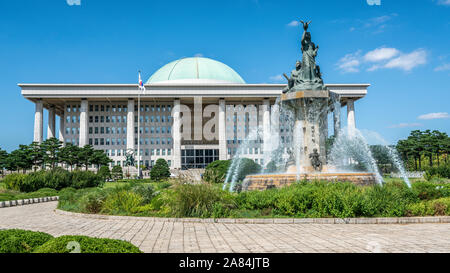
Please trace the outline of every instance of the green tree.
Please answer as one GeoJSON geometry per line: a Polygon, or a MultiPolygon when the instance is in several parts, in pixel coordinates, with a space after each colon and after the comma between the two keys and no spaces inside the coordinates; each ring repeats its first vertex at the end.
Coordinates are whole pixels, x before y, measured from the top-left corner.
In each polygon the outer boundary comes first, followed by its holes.
{"type": "Polygon", "coordinates": [[[117,165],[115,165],[114,167],[113,165],[111,176],[112,174],[112,178],[116,181],[123,178],[123,171],[121,166],[117,165]]]}
{"type": "Polygon", "coordinates": [[[37,168],[43,164],[44,160],[44,152],[42,148],[40,143],[36,142],[32,142],[29,146],[31,159],[33,163],[34,169],[35,172],[37,168]]]}
{"type": "Polygon", "coordinates": [[[102,180],[106,180],[111,178],[111,172],[109,167],[105,165],[104,165],[102,166],[101,166],[97,174],[101,177],[104,179],[102,180]]]}
{"type": "Polygon", "coordinates": [[[95,151],[91,145],[84,145],[86,146],[82,147],[79,154],[80,162],[85,166],[85,170],[87,171],[89,167],[89,165],[93,164],[92,161],[94,153],[94,151],[95,151]]]}
{"type": "Polygon", "coordinates": [[[106,154],[103,150],[94,150],[94,152],[92,154],[90,161],[90,163],[95,165],[97,166],[97,170],[99,170],[100,166],[104,166],[108,165],[112,161],[106,154]]]}
{"type": "Polygon", "coordinates": [[[3,151],[0,147],[0,172],[3,178],[4,174],[4,170],[6,169],[6,164],[8,156],[8,154],[4,149],[3,151]]]}
{"type": "Polygon", "coordinates": [[[150,176],[152,180],[157,181],[159,181],[165,178],[169,178],[170,176],[170,169],[166,160],[165,160],[161,158],[157,160],[155,164],[152,168],[150,172],[150,176]]]}
{"type": "Polygon", "coordinates": [[[79,166],[81,161],[80,156],[81,148],[71,143],[66,143],[66,146],[62,147],[59,154],[60,160],[63,164],[64,163],[71,167],[70,168],[71,172],[73,170],[73,166],[79,166]]]}
{"type": "Polygon", "coordinates": [[[60,149],[62,146],[62,142],[55,138],[51,138],[46,140],[41,144],[41,147],[44,152],[44,163],[48,165],[53,169],[55,168],[60,161],[59,155],[60,149]]]}

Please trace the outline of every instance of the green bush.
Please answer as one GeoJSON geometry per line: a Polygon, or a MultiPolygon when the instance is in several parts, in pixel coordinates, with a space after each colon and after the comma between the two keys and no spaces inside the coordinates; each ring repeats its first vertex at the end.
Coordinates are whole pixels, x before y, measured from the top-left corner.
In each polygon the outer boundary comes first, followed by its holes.
{"type": "Polygon", "coordinates": [[[104,180],[110,179],[111,177],[111,172],[109,167],[107,166],[101,166],[97,174],[99,176],[104,180]]]}
{"type": "Polygon", "coordinates": [[[118,191],[109,192],[103,204],[102,212],[110,214],[131,214],[135,213],[137,208],[143,204],[144,198],[140,195],[134,192],[127,190],[120,190],[118,191]]]}
{"type": "Polygon", "coordinates": [[[446,197],[448,198],[444,198],[428,201],[424,201],[417,203],[409,204],[407,208],[407,216],[439,216],[450,215],[450,198],[446,197]]]}
{"type": "Polygon", "coordinates": [[[442,197],[442,194],[437,184],[429,182],[416,182],[412,184],[412,189],[415,194],[419,199],[424,200],[429,200],[436,199],[442,197]]]}
{"type": "Polygon", "coordinates": [[[427,169],[426,172],[425,176],[430,178],[435,177],[450,178],[450,164],[445,164],[447,165],[442,165],[438,167],[434,167],[430,168],[427,169]]]}
{"type": "Polygon", "coordinates": [[[142,253],[139,248],[130,243],[126,241],[110,239],[99,238],[95,238],[84,236],[62,236],[50,240],[36,249],[33,253],[69,253],[73,252],[86,253],[142,253]],[[76,248],[79,243],[79,249],[76,248]]]}
{"type": "Polygon", "coordinates": [[[56,169],[48,171],[43,170],[25,175],[12,174],[5,177],[5,184],[7,189],[17,190],[23,192],[34,192],[42,188],[49,188],[57,190],[60,190],[67,187],[81,188],[92,187],[96,187],[102,185],[103,181],[101,177],[90,171],[77,171],[71,172],[57,167],[56,169]]]}
{"type": "Polygon", "coordinates": [[[16,191],[20,191],[23,184],[26,176],[28,175],[24,174],[20,174],[14,173],[5,176],[2,181],[4,184],[6,189],[14,190],[16,191]]]}
{"type": "Polygon", "coordinates": [[[238,176],[237,181],[243,181],[247,175],[256,174],[261,172],[261,166],[253,161],[253,160],[246,158],[242,158],[240,163],[239,165],[238,176]]]}
{"type": "Polygon", "coordinates": [[[224,217],[231,209],[236,208],[232,194],[221,190],[208,184],[199,184],[195,185],[191,184],[180,184],[173,189],[173,193],[167,199],[167,206],[169,207],[171,215],[178,217],[224,217]]]}
{"type": "Polygon", "coordinates": [[[159,181],[165,178],[169,178],[170,176],[170,169],[166,160],[159,158],[156,162],[154,166],[152,168],[150,172],[150,176],[152,180],[157,181],[159,181]]]}
{"type": "Polygon", "coordinates": [[[90,171],[75,171],[71,173],[72,175],[72,183],[69,185],[77,189],[102,186],[101,185],[105,182],[104,181],[101,176],[98,175],[90,171]]]}
{"type": "Polygon", "coordinates": [[[112,178],[116,181],[120,179],[123,179],[123,171],[121,166],[117,165],[113,166],[111,173],[112,178]]]}
{"type": "Polygon", "coordinates": [[[231,163],[231,160],[218,160],[211,163],[205,168],[205,172],[204,173],[203,178],[206,182],[213,183],[224,183],[226,176],[228,170],[231,163]]]}
{"type": "Polygon", "coordinates": [[[42,245],[54,237],[46,233],[23,230],[17,229],[10,229],[8,230],[0,230],[0,253],[29,253],[34,251],[38,247],[42,245]]]}

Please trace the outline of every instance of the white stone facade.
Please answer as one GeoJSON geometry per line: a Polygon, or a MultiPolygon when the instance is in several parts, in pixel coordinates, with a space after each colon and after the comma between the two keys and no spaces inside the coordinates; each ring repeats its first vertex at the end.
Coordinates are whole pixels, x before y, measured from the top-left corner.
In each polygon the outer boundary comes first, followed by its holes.
{"type": "MultiPolygon", "coordinates": [[[[34,141],[43,142],[43,109],[49,109],[47,137],[58,137],[62,142],[82,146],[89,144],[100,150],[105,150],[112,160],[114,165],[124,165],[126,151],[130,149],[137,153],[137,135],[140,131],[141,165],[151,166],[159,158],[164,158],[172,168],[201,168],[211,161],[232,158],[245,137],[259,125],[265,135],[270,135],[271,128],[280,128],[280,137],[289,142],[292,128],[285,128],[283,121],[271,116],[271,109],[285,85],[269,84],[173,84],[146,84],[146,93],[141,95],[140,116],[138,118],[138,86],[131,84],[104,85],[82,84],[20,84],[23,96],[34,103],[36,108],[35,114],[34,141]],[[55,129],[56,116],[59,116],[59,130],[57,135],[55,129]],[[189,131],[185,123],[189,117],[192,125],[189,131]],[[234,114],[240,110],[245,110],[244,116],[234,114]],[[185,112],[188,108],[191,113],[190,118],[185,112]],[[136,126],[140,118],[140,129],[136,126]],[[212,131],[212,138],[207,134],[212,131]]],[[[368,84],[328,85],[329,90],[341,94],[341,106],[349,105],[349,129],[355,126],[354,102],[367,94],[368,84]]],[[[264,159],[264,139],[255,139],[242,154],[262,165],[266,163],[264,159]]],[[[335,125],[340,127],[340,118],[335,118],[335,125]]]]}

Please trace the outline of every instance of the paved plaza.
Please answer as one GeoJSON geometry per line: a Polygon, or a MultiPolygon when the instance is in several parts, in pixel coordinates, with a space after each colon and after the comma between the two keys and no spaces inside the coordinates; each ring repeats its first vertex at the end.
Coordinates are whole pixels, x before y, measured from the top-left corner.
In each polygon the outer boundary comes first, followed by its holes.
{"type": "Polygon", "coordinates": [[[256,253],[273,252],[303,253],[316,252],[341,252],[345,253],[358,252],[392,252],[396,253],[413,252],[450,252],[450,224],[410,224],[406,225],[394,224],[386,225],[378,224],[372,225],[318,224],[254,224],[200,223],[157,221],[151,218],[134,219],[117,217],[113,219],[93,219],[88,217],[56,214],[54,210],[58,202],[48,202],[0,209],[0,229],[7,229],[16,228],[46,232],[54,236],[69,235],[79,235],[126,240],[136,245],[144,252],[157,253],[173,252],[177,253],[188,252],[198,253],[207,252],[252,252],[256,253]]]}

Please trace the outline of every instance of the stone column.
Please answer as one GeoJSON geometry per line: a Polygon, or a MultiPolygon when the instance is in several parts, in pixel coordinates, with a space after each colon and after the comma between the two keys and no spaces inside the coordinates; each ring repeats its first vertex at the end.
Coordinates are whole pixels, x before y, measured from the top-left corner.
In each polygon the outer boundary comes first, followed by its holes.
{"type": "Polygon", "coordinates": [[[334,129],[334,134],[335,138],[337,138],[339,134],[341,126],[341,112],[340,103],[336,104],[334,109],[333,111],[334,129]],[[339,107],[336,107],[337,106],[339,107]]]}
{"type": "Polygon", "coordinates": [[[219,114],[218,129],[219,135],[218,133],[219,141],[219,160],[226,160],[227,158],[227,149],[226,128],[226,114],[225,109],[226,111],[226,106],[225,99],[220,99],[219,102],[219,114]]]}
{"type": "Polygon", "coordinates": [[[55,130],[55,119],[56,115],[55,112],[55,108],[56,107],[52,106],[48,109],[48,118],[47,139],[54,138],[56,137],[55,130]]]}
{"type": "Polygon", "coordinates": [[[134,99],[129,99],[128,101],[127,110],[128,108],[127,117],[127,151],[131,149],[134,153],[135,148],[135,144],[134,115],[135,102],[134,99]]]}
{"type": "Polygon", "coordinates": [[[271,139],[270,130],[270,100],[268,99],[264,99],[263,104],[263,133],[264,141],[263,145],[264,159],[264,165],[269,164],[268,160],[270,159],[270,137],[271,139]]]}
{"type": "Polygon", "coordinates": [[[355,114],[354,105],[354,101],[353,99],[349,99],[347,102],[347,122],[348,132],[349,136],[353,136],[356,128],[355,121],[355,114]]]}
{"type": "Polygon", "coordinates": [[[60,114],[59,127],[59,140],[64,143],[62,144],[65,145],[65,138],[64,134],[65,130],[65,117],[64,112],[63,110],[60,114]]]}
{"type": "Polygon", "coordinates": [[[180,114],[181,108],[179,99],[175,99],[174,102],[173,113],[172,111],[173,123],[172,133],[173,137],[173,168],[178,169],[182,168],[181,167],[181,119],[180,114]]]}
{"type": "Polygon", "coordinates": [[[86,99],[82,99],[81,101],[80,114],[80,128],[79,143],[79,147],[83,147],[88,144],[88,100],[86,99]]]}
{"type": "Polygon", "coordinates": [[[39,99],[35,104],[35,112],[34,131],[34,136],[33,141],[35,142],[42,143],[43,139],[43,103],[41,99],[39,99]]]}

